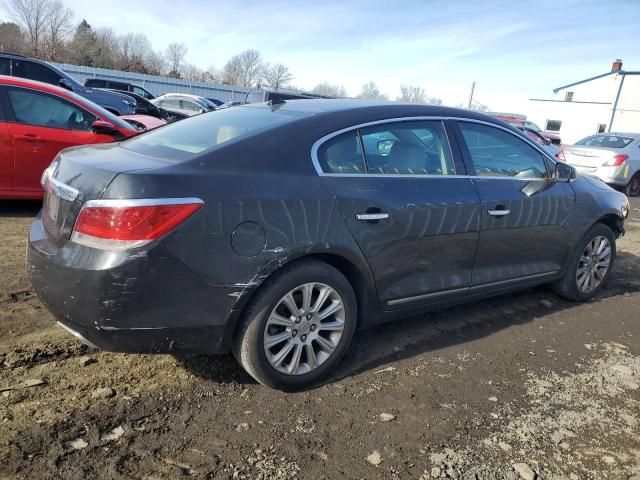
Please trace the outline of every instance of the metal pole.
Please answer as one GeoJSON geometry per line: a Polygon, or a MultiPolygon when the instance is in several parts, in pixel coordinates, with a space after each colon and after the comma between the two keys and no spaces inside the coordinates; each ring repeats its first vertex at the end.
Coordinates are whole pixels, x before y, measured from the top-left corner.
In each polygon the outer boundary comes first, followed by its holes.
{"type": "Polygon", "coordinates": [[[614,104],[613,106],[612,113],[607,132],[611,132],[611,130],[615,116],[619,99],[624,81],[626,76],[625,74],[622,74],[622,76],[614,104]]]}
{"type": "Polygon", "coordinates": [[[475,85],[475,81],[472,82],[468,105],[468,109],[471,109],[474,93],[475,85]]]}

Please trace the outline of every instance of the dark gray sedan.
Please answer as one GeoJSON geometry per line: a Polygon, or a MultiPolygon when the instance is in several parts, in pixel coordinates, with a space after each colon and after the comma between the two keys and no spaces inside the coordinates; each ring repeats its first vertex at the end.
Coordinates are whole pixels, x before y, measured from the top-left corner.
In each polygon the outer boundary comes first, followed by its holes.
{"type": "Polygon", "coordinates": [[[597,179],[577,176],[574,168],[557,161],[519,131],[492,117],[451,108],[341,100],[298,100],[272,104],[252,104],[197,116],[118,143],[64,150],[42,178],[46,194],[43,209],[31,227],[27,263],[35,291],[65,329],[91,345],[119,352],[223,353],[232,350],[240,363],[256,380],[276,388],[295,389],[313,384],[334,368],[348,349],[356,329],[400,317],[548,282],[562,296],[577,301],[589,300],[602,288],[613,267],[619,235],[629,208],[627,198],[597,179]]]}

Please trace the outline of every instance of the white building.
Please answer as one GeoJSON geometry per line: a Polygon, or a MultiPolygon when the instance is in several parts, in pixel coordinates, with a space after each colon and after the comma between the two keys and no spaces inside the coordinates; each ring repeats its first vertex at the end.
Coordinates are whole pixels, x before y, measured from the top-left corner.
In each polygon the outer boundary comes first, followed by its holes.
{"type": "Polygon", "coordinates": [[[626,71],[622,69],[622,60],[616,60],[613,64],[610,72],[553,89],[556,98],[546,99],[530,99],[529,119],[545,130],[560,133],[563,144],[572,144],[586,136],[605,131],[618,132],[640,132],[640,71],[626,71]]]}

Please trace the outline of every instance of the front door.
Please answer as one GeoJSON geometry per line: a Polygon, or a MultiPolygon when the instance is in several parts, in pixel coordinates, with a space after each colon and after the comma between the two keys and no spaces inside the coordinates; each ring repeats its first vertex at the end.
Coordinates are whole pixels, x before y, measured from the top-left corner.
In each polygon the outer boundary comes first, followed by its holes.
{"type": "Polygon", "coordinates": [[[472,266],[479,234],[479,200],[474,185],[465,175],[463,163],[456,163],[448,142],[444,124],[437,120],[413,120],[383,123],[352,130],[329,139],[317,149],[317,160],[327,184],[334,194],[350,230],[368,262],[373,273],[380,302],[384,308],[398,308],[442,300],[449,296],[466,294],[471,281],[472,266]]]}
{"type": "Polygon", "coordinates": [[[82,144],[101,143],[112,139],[107,135],[97,134],[92,131],[91,124],[97,119],[95,115],[68,101],[59,97],[26,88],[10,87],[7,91],[8,105],[10,109],[11,120],[8,125],[14,148],[15,156],[14,189],[24,193],[41,191],[40,179],[43,172],[61,149],[82,144]]]}
{"type": "Polygon", "coordinates": [[[551,172],[552,162],[519,135],[501,127],[465,121],[458,122],[463,154],[470,170],[475,170],[473,180],[480,196],[482,212],[481,230],[476,261],[473,270],[473,289],[492,288],[502,283],[509,284],[513,281],[526,281],[553,277],[561,270],[570,247],[570,233],[566,226],[574,210],[575,196],[570,184],[553,180],[551,172]]]}

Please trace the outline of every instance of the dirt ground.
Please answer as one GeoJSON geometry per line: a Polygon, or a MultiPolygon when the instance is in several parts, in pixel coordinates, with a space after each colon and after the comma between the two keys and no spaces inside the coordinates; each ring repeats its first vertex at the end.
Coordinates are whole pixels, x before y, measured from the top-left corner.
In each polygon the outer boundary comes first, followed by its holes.
{"type": "Polygon", "coordinates": [[[2,202],[0,210],[0,479],[270,479],[520,479],[640,479],[640,201],[634,198],[626,236],[618,241],[618,259],[610,283],[597,300],[582,305],[562,300],[543,287],[412,318],[359,333],[339,372],[321,388],[290,395],[257,385],[227,356],[209,358],[114,354],[90,350],[55,325],[54,320],[31,294],[24,267],[25,240],[38,204],[2,202]]]}

